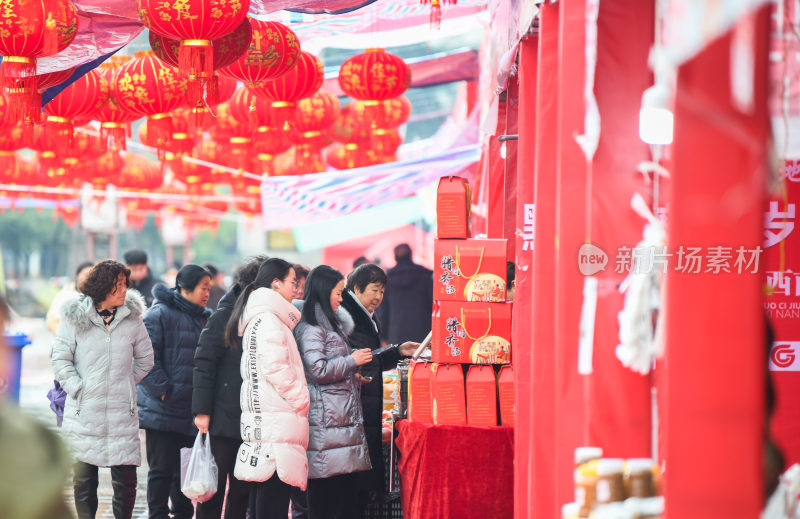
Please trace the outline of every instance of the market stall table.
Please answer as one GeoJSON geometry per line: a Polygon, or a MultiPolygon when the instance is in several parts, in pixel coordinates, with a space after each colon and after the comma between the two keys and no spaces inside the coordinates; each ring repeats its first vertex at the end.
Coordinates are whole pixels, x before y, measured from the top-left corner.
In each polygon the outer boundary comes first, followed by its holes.
{"type": "Polygon", "coordinates": [[[396,443],[400,456],[399,461],[402,489],[402,504],[405,519],[434,519],[451,518],[468,519],[513,518],[513,427],[483,427],[436,425],[400,420],[396,425],[398,432],[396,443]]]}

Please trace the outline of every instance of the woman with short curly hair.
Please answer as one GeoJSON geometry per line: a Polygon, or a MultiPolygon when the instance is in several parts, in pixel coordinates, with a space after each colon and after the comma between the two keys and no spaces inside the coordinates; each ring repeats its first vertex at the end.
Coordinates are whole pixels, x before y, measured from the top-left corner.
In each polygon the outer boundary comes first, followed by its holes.
{"type": "Polygon", "coordinates": [[[153,367],[153,348],[142,318],[145,308],[144,300],[138,292],[130,289],[130,271],[121,263],[109,259],[95,264],[79,288],[82,294],[64,305],[52,354],[52,363],[55,376],[68,395],[64,408],[63,435],[70,444],[76,461],[73,482],[75,504],[79,519],[94,518],[97,510],[98,467],[110,467],[114,495],[112,505],[115,519],[131,519],[137,488],[136,466],[141,464],[136,385],[153,367]]]}

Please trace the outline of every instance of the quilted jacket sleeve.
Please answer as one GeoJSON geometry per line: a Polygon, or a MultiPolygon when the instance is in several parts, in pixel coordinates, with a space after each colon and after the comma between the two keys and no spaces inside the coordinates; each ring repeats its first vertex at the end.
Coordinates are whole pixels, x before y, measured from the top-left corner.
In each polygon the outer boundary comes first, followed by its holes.
{"type": "Polygon", "coordinates": [[[154,363],[154,356],[151,341],[148,332],[144,323],[140,321],[137,326],[137,332],[133,348],[133,374],[135,382],[138,383],[147,376],[153,367],[154,363]]]}
{"type": "Polygon", "coordinates": [[[297,371],[291,367],[289,348],[296,348],[290,330],[274,316],[270,316],[269,326],[260,328],[257,333],[257,346],[259,370],[282,397],[300,414],[306,413],[309,406],[309,394],[305,380],[297,377],[297,371]]]}
{"type": "Polygon", "coordinates": [[[218,310],[210,317],[200,335],[197,348],[194,355],[192,406],[192,414],[198,414],[211,415],[213,411],[218,367],[221,363],[226,351],[224,333],[227,321],[230,317],[231,311],[218,310]]]}
{"type": "Polygon", "coordinates": [[[148,375],[141,380],[140,384],[151,397],[158,399],[169,392],[170,386],[170,382],[166,372],[163,367],[162,363],[164,356],[164,352],[162,312],[159,307],[153,307],[146,312],[143,320],[152,345],[153,357],[153,366],[148,375]]]}
{"type": "Polygon", "coordinates": [[[72,327],[62,320],[58,327],[55,343],[52,348],[51,359],[55,378],[70,397],[77,398],[83,388],[83,382],[75,366],[75,352],[77,345],[77,341],[72,327]]]}
{"type": "Polygon", "coordinates": [[[303,327],[297,335],[307,378],[312,382],[319,384],[330,384],[344,380],[356,372],[357,366],[354,358],[350,355],[327,358],[325,352],[325,343],[327,331],[319,326],[301,325],[303,327]]]}

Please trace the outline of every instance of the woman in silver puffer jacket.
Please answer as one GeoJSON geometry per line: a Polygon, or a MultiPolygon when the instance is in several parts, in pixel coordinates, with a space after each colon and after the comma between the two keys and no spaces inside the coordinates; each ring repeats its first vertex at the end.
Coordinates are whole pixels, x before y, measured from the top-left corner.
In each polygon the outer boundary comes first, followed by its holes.
{"type": "Polygon", "coordinates": [[[333,268],[323,265],[311,270],[306,283],[304,301],[295,301],[303,316],[294,331],[302,357],[310,396],[308,459],[309,464],[308,505],[310,518],[350,519],[358,517],[356,473],[371,469],[359,394],[360,378],[357,374],[360,367],[372,360],[370,349],[352,350],[346,338],[353,329],[353,319],[341,305],[345,277],[333,268]]]}
{"type": "Polygon", "coordinates": [[[145,307],[144,298],[137,292],[130,289],[130,269],[115,261],[109,260],[96,263],[80,287],[83,295],[65,304],[52,353],[52,364],[56,379],[67,393],[62,432],[77,460],[73,484],[76,507],[79,519],[94,518],[98,507],[98,467],[110,467],[114,492],[113,509],[115,519],[129,519],[133,512],[137,486],[136,467],[141,464],[136,385],[151,369],[154,363],[152,345],[142,318],[145,307]]]}

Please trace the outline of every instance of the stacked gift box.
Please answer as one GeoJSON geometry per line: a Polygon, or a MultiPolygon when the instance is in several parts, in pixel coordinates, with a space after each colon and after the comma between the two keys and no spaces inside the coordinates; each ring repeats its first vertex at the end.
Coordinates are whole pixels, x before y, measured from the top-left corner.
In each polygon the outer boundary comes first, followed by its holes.
{"type": "Polygon", "coordinates": [[[437,210],[438,238],[435,242],[434,258],[431,361],[412,362],[409,368],[409,420],[446,425],[477,425],[482,426],[513,425],[513,369],[511,365],[511,317],[512,303],[506,301],[507,243],[504,239],[470,239],[470,189],[466,180],[458,177],[447,177],[440,180],[437,192],[437,210]]]}

